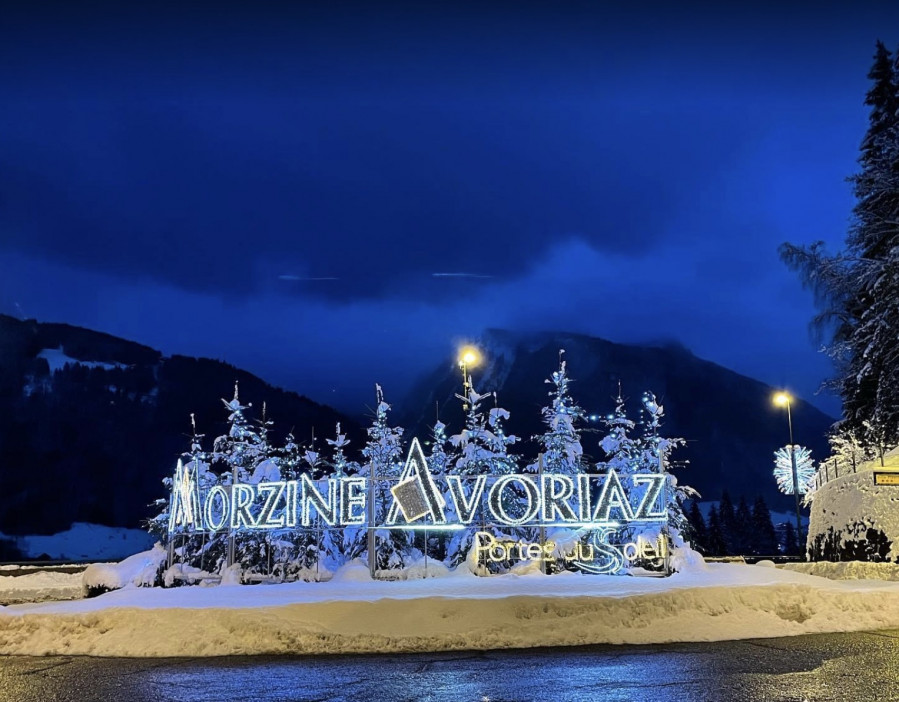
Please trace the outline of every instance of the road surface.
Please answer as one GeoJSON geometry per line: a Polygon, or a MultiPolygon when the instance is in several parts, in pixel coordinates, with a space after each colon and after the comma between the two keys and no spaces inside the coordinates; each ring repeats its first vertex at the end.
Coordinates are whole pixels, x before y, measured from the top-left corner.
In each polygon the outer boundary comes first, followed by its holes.
{"type": "Polygon", "coordinates": [[[828,700],[860,702],[899,699],[899,630],[867,633],[824,635],[732,642],[646,646],[598,646],[581,648],[375,656],[303,657],[258,657],[203,659],[109,659],[78,657],[0,657],[0,699],[19,702],[48,702],[52,700],[155,702],[186,700],[193,702],[232,700],[317,702],[327,700],[470,702],[551,701],[718,701],[828,700]]]}

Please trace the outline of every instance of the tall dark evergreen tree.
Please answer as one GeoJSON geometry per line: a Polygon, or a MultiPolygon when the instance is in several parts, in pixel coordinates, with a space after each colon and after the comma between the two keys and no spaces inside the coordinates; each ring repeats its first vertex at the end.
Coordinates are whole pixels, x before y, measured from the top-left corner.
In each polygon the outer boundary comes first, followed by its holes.
{"type": "Polygon", "coordinates": [[[724,542],[724,553],[721,555],[736,555],[738,546],[737,538],[736,512],[728,491],[725,490],[722,494],[718,510],[720,521],[721,534],[724,542]]]}
{"type": "Polygon", "coordinates": [[[805,247],[784,244],[781,248],[782,257],[814,292],[821,313],[815,319],[819,331],[830,335],[828,350],[836,362],[837,375],[832,384],[843,400],[844,428],[858,437],[864,445],[880,452],[899,443],[899,354],[895,353],[895,330],[899,324],[899,200],[899,82],[897,66],[886,47],[878,41],[872,68],[868,76],[872,84],[864,102],[870,108],[868,129],[861,145],[858,172],[850,179],[856,200],[845,250],[834,255],[827,254],[821,242],[805,247]]]}
{"type": "Polygon", "coordinates": [[[718,510],[714,505],[710,508],[707,530],[707,545],[705,554],[709,556],[722,556],[726,555],[726,545],[718,510]]]}
{"type": "Polygon", "coordinates": [[[787,521],[784,528],[783,536],[784,542],[783,546],[784,554],[790,556],[796,556],[800,554],[800,550],[795,529],[791,521],[787,521]]]}
{"type": "Polygon", "coordinates": [[[759,496],[755,501],[752,508],[752,532],[750,542],[750,550],[755,555],[765,556],[776,555],[779,551],[776,533],[771,518],[769,509],[763,497],[759,496]]]}
{"type": "Polygon", "coordinates": [[[697,501],[693,500],[690,508],[687,514],[687,517],[691,532],[690,538],[693,548],[701,552],[706,553],[708,548],[708,537],[706,524],[698,505],[697,501]]]}
{"type": "Polygon", "coordinates": [[[751,543],[753,528],[753,523],[752,514],[746,501],[745,496],[741,496],[735,514],[735,519],[733,537],[734,544],[733,549],[734,555],[748,555],[751,551],[751,543]]]}

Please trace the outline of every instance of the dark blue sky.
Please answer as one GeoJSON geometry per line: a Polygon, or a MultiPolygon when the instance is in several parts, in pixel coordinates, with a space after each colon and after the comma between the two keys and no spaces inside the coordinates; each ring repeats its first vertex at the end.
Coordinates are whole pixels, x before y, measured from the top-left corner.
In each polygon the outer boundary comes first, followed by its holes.
{"type": "MultiPolygon", "coordinates": [[[[357,411],[378,379],[400,395],[415,375],[452,355],[456,343],[488,327],[581,331],[623,342],[677,338],[701,357],[810,396],[829,369],[807,333],[812,301],[776,256],[779,242],[824,240],[839,246],[852,203],[844,178],[852,172],[867,115],[862,102],[875,39],[899,44],[899,5],[885,3],[839,9],[817,5],[718,7],[643,4],[633,11],[603,9],[593,2],[540,9],[495,5],[488,9],[333,3],[320,8],[195,11],[45,11],[42,16],[9,15],[0,40],[0,311],[97,328],[174,352],[219,357],[323,401],[357,411]]],[[[835,413],[836,403],[819,398],[816,403],[835,413]]]]}

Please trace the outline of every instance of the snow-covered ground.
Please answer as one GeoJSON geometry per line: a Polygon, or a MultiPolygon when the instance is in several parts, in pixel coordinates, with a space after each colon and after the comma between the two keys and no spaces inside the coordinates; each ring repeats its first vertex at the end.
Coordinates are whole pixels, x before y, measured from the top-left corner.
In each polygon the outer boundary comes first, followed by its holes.
{"type": "Polygon", "coordinates": [[[762,565],[698,564],[667,579],[568,574],[480,577],[458,574],[440,578],[392,582],[370,581],[364,566],[346,566],[328,583],[295,583],[278,585],[189,587],[167,589],[128,587],[90,600],[11,606],[0,609],[0,654],[75,654],[117,656],[200,656],[271,653],[328,653],[482,649],[602,643],[643,643],[685,641],[706,641],[899,627],[899,582],[832,580],[762,565]]]}
{"type": "Polygon", "coordinates": [[[10,539],[25,559],[45,557],[54,560],[65,560],[82,562],[99,560],[117,560],[148,548],[154,540],[145,530],[123,528],[76,522],[68,530],[51,535],[5,536],[0,533],[0,538],[10,539]]]}

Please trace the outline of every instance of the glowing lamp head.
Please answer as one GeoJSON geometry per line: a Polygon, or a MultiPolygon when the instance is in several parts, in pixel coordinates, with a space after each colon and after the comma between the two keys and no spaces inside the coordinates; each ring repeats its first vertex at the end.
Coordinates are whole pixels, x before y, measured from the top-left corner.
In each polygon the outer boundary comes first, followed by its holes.
{"type": "Polygon", "coordinates": [[[474,347],[466,346],[461,349],[459,355],[459,362],[460,366],[470,367],[478,364],[480,360],[480,354],[474,347]]]}
{"type": "Polygon", "coordinates": [[[779,392],[773,397],[774,404],[780,407],[784,407],[788,406],[791,402],[791,396],[784,392],[779,392]]]}

